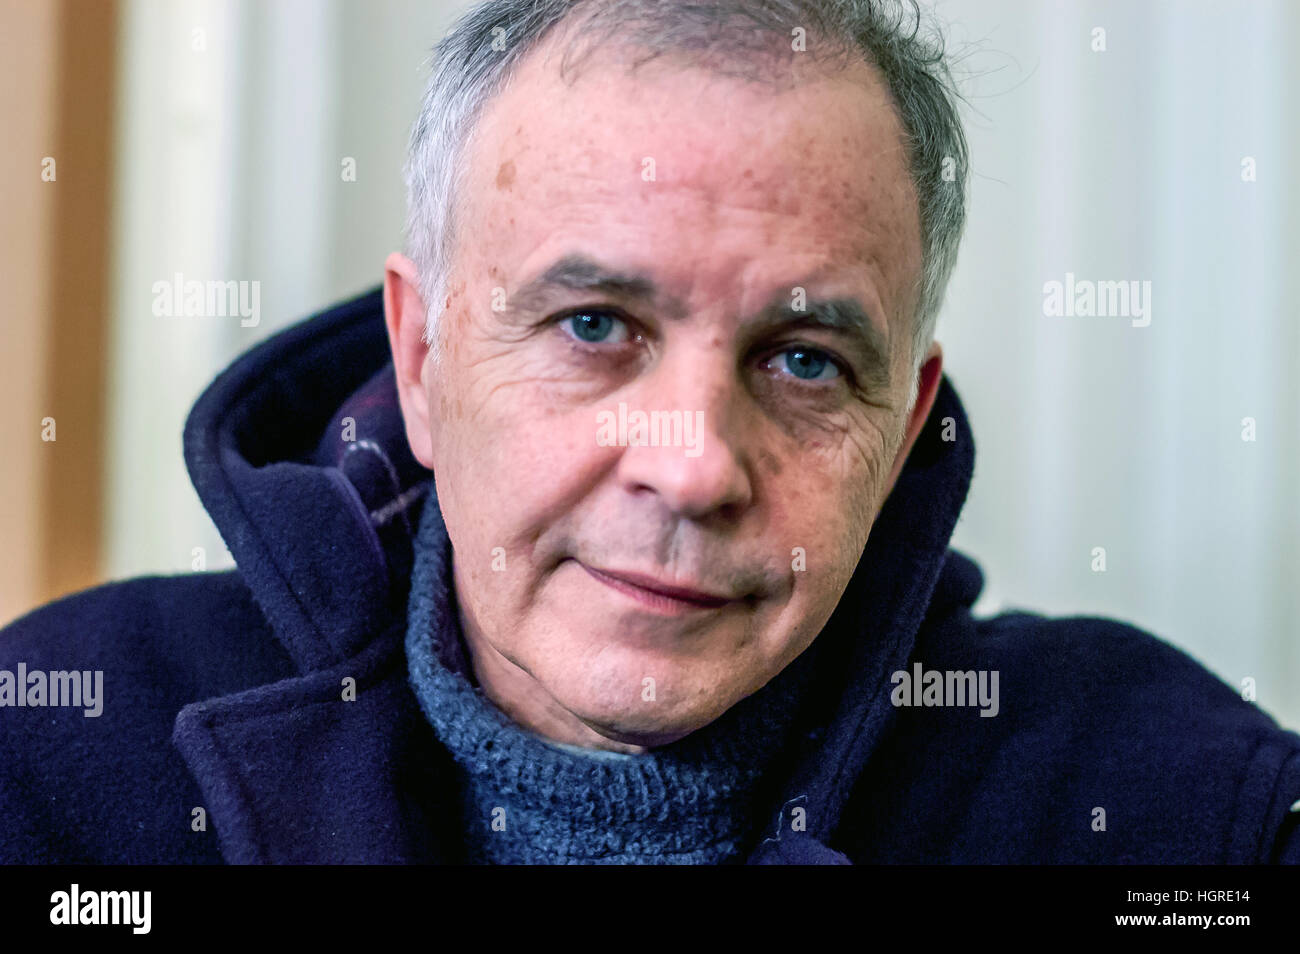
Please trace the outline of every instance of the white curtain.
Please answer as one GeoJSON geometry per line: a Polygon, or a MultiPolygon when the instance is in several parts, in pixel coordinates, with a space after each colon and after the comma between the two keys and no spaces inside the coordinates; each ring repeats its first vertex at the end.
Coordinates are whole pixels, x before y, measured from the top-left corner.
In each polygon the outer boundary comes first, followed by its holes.
{"type": "Polygon", "coordinates": [[[1259,704],[1291,727],[1300,726],[1300,443],[1300,190],[1293,159],[1299,153],[1300,5],[1283,2],[1060,3],[996,2],[938,4],[936,13],[950,22],[972,110],[967,111],[973,178],[969,228],[939,330],[947,367],[970,413],[976,442],[976,478],[954,545],[980,558],[988,585],[980,610],[1012,607],[1053,613],[1113,616],[1131,622],[1190,652],[1241,692],[1253,678],[1259,704]],[[1151,281],[1150,324],[1143,327],[1124,317],[1050,317],[1044,314],[1044,283],[1075,281],[1151,281]],[[1105,571],[1095,571],[1094,548],[1104,548],[1105,571]]]}

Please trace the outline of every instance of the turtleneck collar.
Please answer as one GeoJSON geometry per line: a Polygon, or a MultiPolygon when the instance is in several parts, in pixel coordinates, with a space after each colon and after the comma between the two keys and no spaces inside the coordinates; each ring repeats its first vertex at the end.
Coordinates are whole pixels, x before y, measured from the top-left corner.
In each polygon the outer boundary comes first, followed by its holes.
{"type": "Polygon", "coordinates": [[[451,568],[452,549],[434,493],[424,505],[416,539],[406,643],[410,683],[427,719],[458,765],[466,852],[471,861],[497,863],[722,863],[739,860],[761,828],[759,792],[765,772],[796,733],[797,714],[816,664],[815,644],[762,689],[738,703],[711,724],[674,743],[637,756],[589,750],[549,741],[511,721],[476,685],[463,641],[451,568]]]}

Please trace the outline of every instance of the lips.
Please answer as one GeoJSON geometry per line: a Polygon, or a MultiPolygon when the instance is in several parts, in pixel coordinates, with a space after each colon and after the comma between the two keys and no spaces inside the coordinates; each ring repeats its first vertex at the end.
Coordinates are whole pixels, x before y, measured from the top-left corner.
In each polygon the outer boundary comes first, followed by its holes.
{"type": "Polygon", "coordinates": [[[701,608],[718,608],[739,601],[731,597],[696,588],[664,583],[652,577],[637,573],[596,569],[583,563],[582,565],[593,577],[630,595],[674,601],[678,603],[701,608]]]}

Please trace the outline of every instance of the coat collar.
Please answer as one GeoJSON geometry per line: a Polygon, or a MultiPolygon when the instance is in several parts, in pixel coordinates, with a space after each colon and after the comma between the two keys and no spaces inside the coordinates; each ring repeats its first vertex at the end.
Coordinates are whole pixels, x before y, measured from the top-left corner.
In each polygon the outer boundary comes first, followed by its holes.
{"type": "MultiPolygon", "coordinates": [[[[451,759],[437,742],[408,685],[403,641],[417,503],[432,489],[431,475],[410,456],[388,356],[379,289],[284,331],[233,363],[197,401],[185,429],[185,453],[192,480],[261,609],[299,671],[290,679],[186,706],[176,718],[173,739],[200,785],[226,860],[235,863],[431,862],[459,860],[446,820],[457,818],[451,759]]],[[[832,660],[807,716],[810,741],[789,758],[793,767],[766,796],[773,823],[750,852],[750,863],[847,863],[846,857],[828,847],[851,787],[890,721],[888,674],[904,666],[926,614],[975,601],[983,582],[976,564],[946,547],[970,486],[974,449],[966,414],[945,376],[932,413],[876,523],[846,594],[821,636],[832,660]],[[791,824],[797,808],[804,824],[791,824]]]]}
{"type": "Polygon", "coordinates": [[[422,497],[431,474],[413,459],[405,440],[384,327],[381,290],[377,289],[277,334],[238,359],[207,388],[190,413],[184,432],[184,453],[190,477],[263,612],[301,673],[327,668],[360,652],[375,632],[403,614],[410,565],[411,509],[422,497]]]}

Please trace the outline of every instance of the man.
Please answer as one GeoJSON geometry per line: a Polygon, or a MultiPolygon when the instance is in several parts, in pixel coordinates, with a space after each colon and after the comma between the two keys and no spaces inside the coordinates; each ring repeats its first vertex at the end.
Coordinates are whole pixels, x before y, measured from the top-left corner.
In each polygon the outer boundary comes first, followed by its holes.
{"type": "Polygon", "coordinates": [[[1300,740],[1169,644],[1117,621],[1018,614],[973,618],[982,577],[974,562],[947,547],[973,473],[973,437],[932,333],[964,221],[965,147],[940,55],[909,28],[908,9],[862,2],[666,3],[493,0],[471,11],[442,44],[411,148],[409,254],[389,257],[383,288],[297,326],[242,357],[196,403],[184,435],[190,475],[237,561],[237,571],[119,582],[63,600],[13,624],[0,638],[5,668],[104,670],[104,713],[3,711],[0,855],[6,861],[455,862],[527,863],[1250,862],[1299,861],[1300,740]]]}

